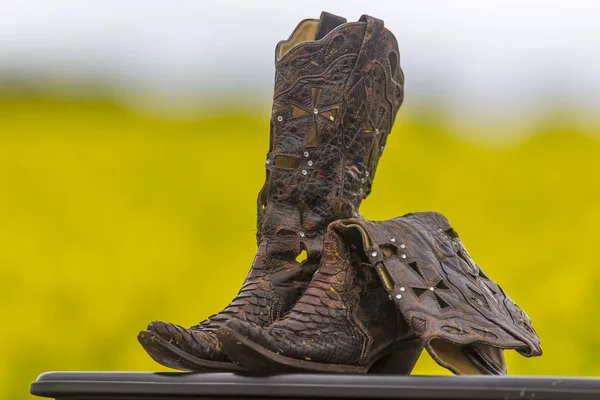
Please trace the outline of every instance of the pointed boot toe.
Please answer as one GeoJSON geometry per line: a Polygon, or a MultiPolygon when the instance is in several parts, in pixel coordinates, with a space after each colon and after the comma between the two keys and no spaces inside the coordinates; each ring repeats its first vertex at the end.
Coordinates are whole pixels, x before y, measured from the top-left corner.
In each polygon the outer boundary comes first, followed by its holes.
{"type": "Polygon", "coordinates": [[[264,328],[244,321],[232,320],[217,330],[216,334],[222,345],[224,350],[232,361],[246,371],[256,374],[276,374],[296,372],[343,373],[359,374],[368,372],[367,368],[344,365],[337,365],[314,362],[307,356],[302,359],[290,357],[283,352],[291,348],[297,349],[299,353],[306,353],[314,351],[313,342],[284,329],[274,329],[264,328]]]}
{"type": "MultiPolygon", "coordinates": [[[[232,319],[225,324],[225,326],[218,329],[216,335],[228,356],[230,351],[237,353],[236,349],[243,351],[242,357],[249,356],[257,352],[262,353],[277,353],[277,341],[271,336],[269,331],[261,326],[244,321],[232,319]]],[[[233,361],[242,366],[247,364],[245,360],[237,361],[237,357],[233,359],[229,357],[233,361]]],[[[257,370],[253,365],[251,370],[257,370]]]]}
{"type": "Polygon", "coordinates": [[[269,329],[246,321],[236,320],[231,320],[226,323],[224,328],[217,331],[217,337],[221,342],[221,335],[225,336],[228,343],[232,340],[241,341],[238,339],[243,339],[243,342],[251,344],[254,347],[258,346],[267,351],[277,354],[280,354],[284,351],[280,348],[291,348],[289,347],[299,348],[303,347],[304,340],[298,340],[299,337],[294,335],[294,333],[284,329],[269,329]]]}
{"type": "Polygon", "coordinates": [[[261,328],[243,321],[232,319],[216,331],[216,335],[224,349],[230,360],[241,368],[251,373],[264,374],[273,374],[278,372],[278,364],[271,361],[271,357],[276,354],[261,345],[260,334],[261,328]]]}
{"type": "Polygon", "coordinates": [[[178,325],[160,321],[155,321],[150,323],[145,331],[141,331],[138,335],[138,340],[150,356],[161,365],[178,370],[199,372],[214,371],[239,371],[240,369],[233,365],[221,350],[221,346],[218,340],[212,332],[201,331],[197,332],[186,329],[178,325]]]}

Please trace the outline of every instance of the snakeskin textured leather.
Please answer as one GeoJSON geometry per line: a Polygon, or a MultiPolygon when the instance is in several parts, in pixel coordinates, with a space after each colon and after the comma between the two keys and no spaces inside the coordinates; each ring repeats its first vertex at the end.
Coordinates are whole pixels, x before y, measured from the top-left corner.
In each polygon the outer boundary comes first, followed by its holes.
{"type": "Polygon", "coordinates": [[[236,362],[250,371],[273,372],[295,372],[304,371],[315,372],[366,373],[378,361],[398,352],[403,363],[385,371],[406,374],[412,370],[422,349],[422,345],[389,298],[374,268],[364,265],[354,244],[340,236],[335,229],[329,229],[324,241],[322,264],[302,296],[283,318],[266,327],[239,320],[230,320],[217,333],[228,355],[236,362]]]}
{"type": "MultiPolygon", "coordinates": [[[[436,212],[410,214],[386,221],[374,222],[358,218],[336,221],[329,226],[323,253],[323,264],[304,294],[284,318],[266,328],[241,321],[231,321],[217,332],[229,356],[248,370],[292,370],[364,373],[382,355],[397,352],[400,344],[410,342],[416,335],[439,364],[458,374],[506,374],[506,367],[502,349],[514,349],[526,356],[536,356],[542,354],[539,339],[525,313],[471,259],[456,233],[443,216],[436,212]],[[405,320],[410,326],[402,324],[399,320],[405,320]]],[[[401,371],[408,372],[416,360],[413,353],[405,352],[400,358],[401,371]]]]}
{"type": "Polygon", "coordinates": [[[370,192],[377,165],[403,98],[403,74],[400,67],[397,42],[380,20],[364,15],[358,22],[344,23],[344,19],[323,13],[320,21],[308,20],[301,22],[287,41],[280,42],[276,49],[276,70],[269,150],[266,159],[266,180],[257,200],[257,234],[258,250],[251,268],[236,298],[222,311],[190,329],[165,322],[153,322],[138,337],[143,346],[155,360],[169,367],[185,370],[236,370],[235,364],[230,363],[214,334],[215,330],[231,319],[247,321],[260,326],[267,326],[282,317],[305,290],[321,260],[323,241],[327,226],[336,219],[357,217],[359,204],[370,192]],[[317,28],[311,38],[295,44],[312,26],[317,28]],[[306,251],[307,259],[301,262],[295,261],[302,251],[306,251]]]}

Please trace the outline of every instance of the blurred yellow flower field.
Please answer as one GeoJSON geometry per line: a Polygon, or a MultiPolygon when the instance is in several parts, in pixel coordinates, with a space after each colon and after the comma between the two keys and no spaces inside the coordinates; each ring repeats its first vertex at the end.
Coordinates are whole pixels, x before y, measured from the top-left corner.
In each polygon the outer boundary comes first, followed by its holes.
{"type": "MultiPolygon", "coordinates": [[[[3,325],[0,335],[0,398],[26,398],[29,384],[41,372],[52,370],[166,370],[151,360],[136,341],[137,332],[155,318],[191,326],[225,306],[238,290],[255,255],[255,199],[264,178],[264,161],[268,146],[268,120],[230,114],[197,121],[180,122],[153,120],[103,102],[78,102],[32,99],[0,100],[0,315],[3,325]]],[[[530,139],[500,149],[447,135],[444,124],[401,113],[379,166],[372,193],[361,209],[367,219],[384,219],[415,211],[436,210],[448,216],[474,258],[530,316],[542,341],[544,356],[532,360],[507,352],[510,374],[551,375],[600,375],[600,325],[597,314],[600,303],[600,184],[600,139],[567,124],[542,124],[530,139]]],[[[414,372],[418,374],[446,374],[424,354],[414,372]]]]}

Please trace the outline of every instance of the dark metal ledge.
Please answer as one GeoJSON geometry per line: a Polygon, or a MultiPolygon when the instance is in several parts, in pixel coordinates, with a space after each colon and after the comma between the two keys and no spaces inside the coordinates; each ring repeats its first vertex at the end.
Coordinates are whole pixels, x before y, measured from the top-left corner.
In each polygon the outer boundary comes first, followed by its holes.
{"type": "Polygon", "coordinates": [[[448,376],[315,375],[307,374],[264,376],[251,376],[226,373],[194,374],[178,373],[106,372],[46,372],[31,384],[31,394],[64,400],[137,400],[148,399],[159,400],[220,398],[289,399],[331,399],[336,398],[361,399],[426,399],[433,400],[456,399],[479,399],[584,400],[591,399],[600,400],[600,379],[582,378],[536,377],[448,376]]]}

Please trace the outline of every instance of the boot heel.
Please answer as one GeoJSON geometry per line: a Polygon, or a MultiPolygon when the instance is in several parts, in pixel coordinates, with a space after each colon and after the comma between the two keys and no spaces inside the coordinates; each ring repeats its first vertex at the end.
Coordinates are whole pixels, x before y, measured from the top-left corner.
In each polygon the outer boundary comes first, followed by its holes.
{"type": "Polygon", "coordinates": [[[414,340],[409,342],[405,342],[398,345],[394,351],[377,361],[368,371],[369,374],[382,374],[405,375],[409,375],[421,354],[424,346],[420,340],[414,340]]]}

